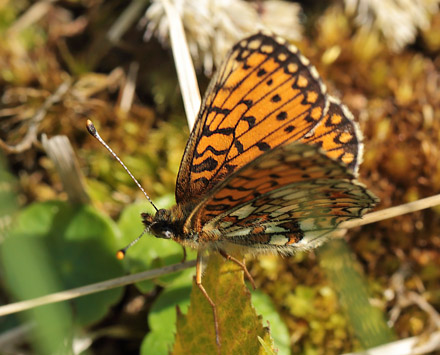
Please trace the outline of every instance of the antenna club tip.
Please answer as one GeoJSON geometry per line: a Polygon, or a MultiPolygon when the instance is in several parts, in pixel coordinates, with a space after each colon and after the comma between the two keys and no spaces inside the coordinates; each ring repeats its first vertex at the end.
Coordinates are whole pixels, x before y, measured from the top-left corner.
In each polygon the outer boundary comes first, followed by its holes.
{"type": "Polygon", "coordinates": [[[86,125],[87,129],[92,136],[96,136],[97,132],[95,127],[91,120],[89,118],[86,123],[86,125]]]}
{"type": "Polygon", "coordinates": [[[116,254],[116,258],[119,260],[123,260],[125,257],[125,251],[123,250],[119,250],[116,254]]]}

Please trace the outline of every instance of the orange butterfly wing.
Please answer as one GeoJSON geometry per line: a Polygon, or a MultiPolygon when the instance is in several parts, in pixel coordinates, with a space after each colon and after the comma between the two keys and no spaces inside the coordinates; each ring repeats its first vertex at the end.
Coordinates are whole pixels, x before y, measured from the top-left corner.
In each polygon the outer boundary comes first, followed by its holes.
{"type": "Polygon", "coordinates": [[[282,247],[301,246],[293,245],[302,240],[309,248],[312,239],[317,239],[335,228],[338,224],[349,219],[361,217],[365,212],[373,207],[377,200],[366,188],[354,180],[354,176],[345,165],[324,155],[318,147],[301,143],[292,143],[271,150],[232,174],[229,178],[220,184],[197,206],[189,217],[185,225],[187,231],[196,230],[201,231],[200,238],[204,236],[220,235],[219,242],[241,244],[256,248],[276,247],[282,252],[282,247]]]}
{"type": "Polygon", "coordinates": [[[176,201],[180,204],[198,200],[230,174],[267,151],[302,138],[316,126],[327,112],[328,104],[325,88],[316,71],[295,47],[286,45],[284,40],[275,38],[260,33],[243,40],[234,46],[209,86],[199,114],[184,153],[176,184],[176,201]]]}
{"type": "Polygon", "coordinates": [[[312,132],[301,139],[301,142],[318,145],[328,156],[343,163],[352,171],[356,174],[361,161],[363,145],[361,141],[362,135],[350,111],[345,106],[341,104],[335,99],[329,96],[330,105],[326,115],[317,125],[312,132]]]}

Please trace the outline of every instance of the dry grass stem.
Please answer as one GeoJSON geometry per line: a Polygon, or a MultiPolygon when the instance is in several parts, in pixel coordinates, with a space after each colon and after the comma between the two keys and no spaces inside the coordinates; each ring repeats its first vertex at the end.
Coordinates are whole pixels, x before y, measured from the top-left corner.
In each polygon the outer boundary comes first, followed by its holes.
{"type": "Polygon", "coordinates": [[[173,54],[182,95],[187,119],[190,130],[191,131],[201,104],[201,99],[196,76],[194,68],[188,47],[180,16],[172,4],[167,0],[162,0],[168,19],[170,25],[169,29],[173,54]]]}
{"type": "Polygon", "coordinates": [[[432,196],[423,199],[382,210],[377,211],[367,214],[360,219],[358,219],[346,222],[340,225],[339,228],[348,229],[369,224],[388,219],[392,218],[406,214],[440,205],[440,194],[432,196]]]}
{"type": "Polygon", "coordinates": [[[195,266],[196,262],[197,261],[193,260],[182,263],[175,264],[156,269],[117,278],[89,285],[55,293],[33,299],[10,304],[0,307],[0,316],[4,316],[10,314],[19,312],[40,306],[63,301],[72,299],[91,294],[111,289],[128,285],[137,282],[152,279],[189,268],[195,266]]]}
{"type": "Polygon", "coordinates": [[[36,142],[37,138],[38,129],[39,125],[46,115],[48,110],[56,103],[60,101],[70,88],[71,86],[71,81],[72,80],[68,79],[61,84],[54,93],[47,98],[44,103],[41,107],[31,119],[29,128],[25,136],[21,142],[14,146],[11,146],[0,140],[0,145],[6,152],[11,153],[22,153],[28,149],[36,142]]]}

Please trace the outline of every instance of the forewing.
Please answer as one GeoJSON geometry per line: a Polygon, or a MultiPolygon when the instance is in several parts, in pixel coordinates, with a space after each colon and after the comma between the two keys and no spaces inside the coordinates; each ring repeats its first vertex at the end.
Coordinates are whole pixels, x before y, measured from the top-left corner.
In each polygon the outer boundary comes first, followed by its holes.
{"type": "Polygon", "coordinates": [[[284,40],[260,33],[243,40],[234,46],[209,86],[199,114],[184,153],[176,184],[176,201],[181,204],[199,199],[208,191],[235,171],[269,150],[288,143],[301,139],[315,127],[326,113],[328,105],[325,89],[316,71],[294,46],[286,45],[284,40]]]}
{"type": "Polygon", "coordinates": [[[329,108],[324,118],[317,124],[313,130],[300,140],[301,142],[318,145],[328,156],[345,164],[352,171],[356,174],[360,163],[361,163],[363,146],[362,141],[362,134],[350,111],[342,104],[335,99],[329,96],[329,108]]]}
{"type": "Polygon", "coordinates": [[[213,191],[211,195],[198,205],[188,220],[185,228],[203,233],[218,233],[221,241],[245,245],[256,248],[278,248],[305,245],[311,245],[311,241],[318,239],[332,230],[343,221],[360,217],[375,205],[376,199],[366,188],[354,180],[354,175],[341,163],[326,156],[318,147],[299,143],[291,143],[268,152],[235,173],[213,191]]]}

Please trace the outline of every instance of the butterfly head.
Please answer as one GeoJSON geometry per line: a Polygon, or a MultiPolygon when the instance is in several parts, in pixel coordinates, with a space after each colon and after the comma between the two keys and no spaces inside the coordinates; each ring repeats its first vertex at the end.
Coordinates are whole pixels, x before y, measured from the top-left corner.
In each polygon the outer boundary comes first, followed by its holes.
{"type": "Polygon", "coordinates": [[[147,230],[157,238],[170,239],[174,239],[178,231],[177,231],[175,223],[173,223],[170,210],[161,209],[156,212],[154,216],[150,214],[146,213],[141,214],[143,222],[147,230]]]}

